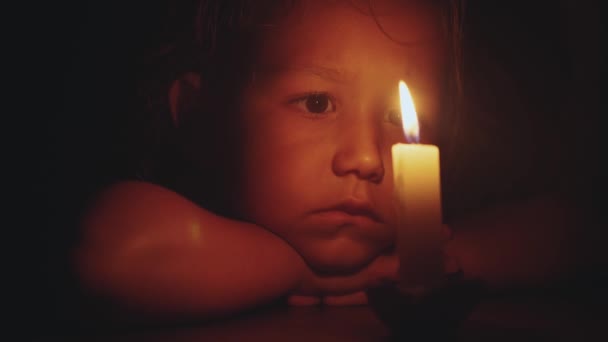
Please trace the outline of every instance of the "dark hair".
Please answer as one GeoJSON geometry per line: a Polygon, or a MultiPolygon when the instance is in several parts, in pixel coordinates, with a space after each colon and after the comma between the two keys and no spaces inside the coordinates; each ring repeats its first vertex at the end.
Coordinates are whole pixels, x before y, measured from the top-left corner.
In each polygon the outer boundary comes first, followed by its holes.
{"type": "MultiPolygon", "coordinates": [[[[142,165],[151,172],[143,173],[144,178],[167,185],[209,209],[225,214],[230,202],[230,186],[238,186],[235,170],[239,167],[235,158],[227,158],[238,154],[237,137],[239,133],[239,122],[230,113],[234,111],[240,91],[252,73],[251,56],[255,51],[256,35],[261,28],[290,13],[301,1],[295,0],[197,0],[174,8],[175,17],[174,36],[156,53],[151,53],[147,65],[151,69],[164,70],[163,74],[151,73],[151,79],[144,79],[142,95],[147,107],[146,111],[162,129],[157,128],[148,138],[157,141],[142,165]],[[189,106],[191,113],[184,113],[177,127],[171,127],[167,95],[170,82],[188,71],[194,71],[203,75],[202,90],[196,104],[189,106]],[[208,165],[199,165],[183,150],[195,146],[197,153],[207,155],[208,165]],[[156,151],[164,151],[160,157],[156,151]]],[[[457,135],[459,117],[462,112],[462,53],[461,49],[463,6],[463,0],[435,0],[431,3],[440,9],[444,24],[443,31],[448,53],[448,69],[442,106],[444,115],[441,126],[442,163],[449,164],[447,157],[452,156],[452,136],[457,135]]],[[[368,0],[370,11],[374,0],[368,0]]],[[[382,31],[381,23],[376,21],[382,31]]]]}

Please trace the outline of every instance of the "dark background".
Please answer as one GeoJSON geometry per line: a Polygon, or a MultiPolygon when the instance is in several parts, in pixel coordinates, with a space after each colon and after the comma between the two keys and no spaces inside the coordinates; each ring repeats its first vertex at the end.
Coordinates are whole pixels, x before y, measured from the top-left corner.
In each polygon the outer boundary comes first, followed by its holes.
{"type": "MultiPolygon", "coordinates": [[[[101,1],[72,1],[38,7],[33,38],[24,42],[33,51],[24,56],[25,62],[35,66],[35,82],[28,82],[32,100],[24,103],[26,121],[41,123],[28,131],[27,147],[31,147],[32,174],[27,185],[33,189],[30,197],[23,198],[26,208],[24,215],[35,222],[33,230],[27,229],[28,240],[36,243],[24,246],[22,274],[15,283],[23,290],[22,304],[29,321],[39,321],[43,330],[76,322],[79,296],[69,270],[69,250],[79,236],[75,223],[91,195],[105,185],[122,178],[134,178],[137,164],[134,154],[151,149],[145,127],[151,122],[141,114],[142,98],[137,96],[141,78],[154,69],[143,62],[146,55],[187,28],[180,11],[187,11],[189,1],[175,8],[166,1],[101,1]]],[[[465,60],[465,82],[468,100],[467,125],[461,143],[467,146],[458,172],[477,176],[455,188],[454,194],[470,187],[477,191],[454,207],[455,212],[466,212],[506,198],[515,198],[563,185],[574,190],[582,204],[599,206],[600,181],[599,110],[600,106],[599,87],[599,1],[496,1],[468,0],[465,34],[468,50],[465,60]]],[[[162,81],[162,70],[157,70],[162,81]]]]}

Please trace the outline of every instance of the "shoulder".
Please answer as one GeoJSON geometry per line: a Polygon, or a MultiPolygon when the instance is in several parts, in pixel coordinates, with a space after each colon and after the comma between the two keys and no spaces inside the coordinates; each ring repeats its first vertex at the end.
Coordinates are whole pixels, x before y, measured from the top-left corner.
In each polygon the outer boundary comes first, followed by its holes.
{"type": "Polygon", "coordinates": [[[151,183],[140,181],[125,181],[113,185],[100,192],[92,202],[83,216],[81,224],[85,234],[103,240],[110,236],[137,235],[143,231],[147,232],[171,229],[215,216],[181,195],[167,188],[151,183]]]}
{"type": "Polygon", "coordinates": [[[142,181],[123,181],[114,184],[104,189],[98,194],[97,201],[111,200],[138,199],[145,201],[158,200],[162,199],[167,200],[187,200],[177,193],[167,188],[153,183],[142,181]]]}
{"type": "Polygon", "coordinates": [[[152,209],[161,209],[160,213],[173,210],[196,210],[198,206],[183,196],[167,188],[152,183],[140,181],[125,181],[114,184],[100,192],[93,202],[90,208],[92,213],[98,210],[116,210],[120,211],[125,210],[132,211],[143,210],[148,211],[152,209]]]}

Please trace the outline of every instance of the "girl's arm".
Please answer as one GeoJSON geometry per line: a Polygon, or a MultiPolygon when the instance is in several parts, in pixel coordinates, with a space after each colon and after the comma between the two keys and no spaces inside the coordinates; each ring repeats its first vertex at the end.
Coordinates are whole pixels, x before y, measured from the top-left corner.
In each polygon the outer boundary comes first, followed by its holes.
{"type": "Polygon", "coordinates": [[[84,219],[82,240],[76,252],[76,268],[83,287],[97,296],[109,298],[130,310],[154,316],[173,316],[196,315],[208,317],[233,313],[276,299],[299,285],[305,265],[299,255],[280,238],[257,226],[220,217],[201,208],[170,190],[144,182],[123,182],[112,187],[101,195],[84,219]]]}

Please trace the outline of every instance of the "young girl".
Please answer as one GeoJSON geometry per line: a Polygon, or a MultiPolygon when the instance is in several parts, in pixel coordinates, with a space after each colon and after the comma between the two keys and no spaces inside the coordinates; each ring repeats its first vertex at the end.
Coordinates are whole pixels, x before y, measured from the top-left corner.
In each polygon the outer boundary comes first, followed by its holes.
{"type": "MultiPolygon", "coordinates": [[[[421,123],[421,142],[439,144],[444,158],[450,155],[450,138],[459,102],[459,5],[457,1],[321,1],[202,1],[196,14],[196,72],[185,73],[168,89],[176,157],[151,179],[120,182],[102,192],[85,215],[82,238],[76,254],[77,271],[84,287],[94,295],[110,298],[116,306],[137,313],[159,316],[189,316],[214,317],[234,313],[287,297],[292,304],[346,304],[365,303],[365,290],[395,280],[399,264],[394,253],[396,214],[393,209],[391,145],[405,140],[399,115],[398,80],[404,80],[411,91],[421,123]]],[[[445,252],[469,278],[483,279],[488,287],[496,289],[553,279],[562,273],[568,256],[560,247],[571,237],[565,217],[571,217],[558,200],[542,198],[500,208],[468,220],[449,222],[454,231],[445,252]],[[534,252],[534,263],[530,263],[530,252],[541,245],[545,249],[534,252]]]]}

